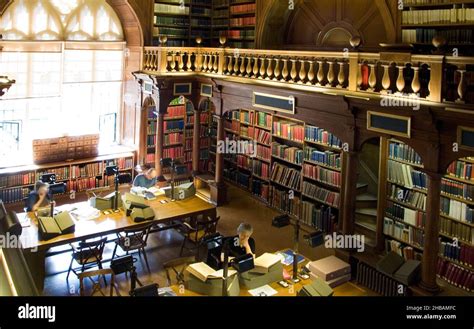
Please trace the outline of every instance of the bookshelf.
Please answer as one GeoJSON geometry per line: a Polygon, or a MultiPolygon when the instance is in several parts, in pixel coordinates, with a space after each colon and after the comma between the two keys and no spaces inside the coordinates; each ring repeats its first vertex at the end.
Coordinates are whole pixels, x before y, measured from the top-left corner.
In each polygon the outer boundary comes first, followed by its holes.
{"type": "Polygon", "coordinates": [[[342,142],[332,134],[322,129],[291,118],[256,110],[241,109],[225,113],[225,137],[231,140],[252,142],[256,148],[255,153],[249,156],[228,154],[224,155],[224,175],[225,179],[249,192],[255,197],[270,207],[294,217],[299,217],[304,225],[315,227],[329,233],[336,231],[341,203],[341,192],[343,172],[342,167],[342,142]]]}
{"type": "Polygon", "coordinates": [[[215,0],[213,3],[212,28],[212,46],[219,46],[219,38],[223,36],[227,37],[228,42],[227,45],[234,48],[255,48],[255,42],[256,10],[256,0],[215,0]]]}
{"type": "MultiPolygon", "coordinates": [[[[210,128],[212,117],[212,103],[209,99],[205,99],[199,104],[200,122],[200,131],[199,135],[200,139],[199,146],[199,164],[198,166],[199,172],[205,172],[209,171],[210,161],[211,137],[210,128]]],[[[186,158],[191,157],[191,162],[187,162],[188,170],[192,172],[192,164],[193,136],[189,133],[186,135],[191,137],[186,139],[186,144],[185,151],[187,155],[186,158]],[[189,151],[191,155],[188,155],[189,151]]],[[[194,127],[194,112],[187,111],[186,127],[187,131],[193,131],[194,127]]],[[[213,162],[215,164],[215,157],[213,162]]],[[[214,150],[213,154],[215,154],[214,150]]]]}
{"type": "Polygon", "coordinates": [[[196,37],[201,37],[203,41],[202,45],[206,46],[210,45],[211,33],[212,4],[208,1],[198,0],[169,0],[163,1],[159,0],[155,0],[154,9],[154,14],[153,45],[159,45],[159,36],[167,36],[167,46],[175,47],[184,46],[194,46],[196,37]]]}
{"type": "Polygon", "coordinates": [[[408,0],[403,2],[404,7],[401,16],[401,23],[402,41],[406,43],[410,43],[421,46],[431,46],[433,37],[438,36],[443,36],[448,42],[450,48],[459,48],[460,53],[472,53],[470,47],[474,44],[473,31],[472,27],[474,23],[474,1],[470,0],[461,1],[457,0],[408,0]]]}
{"type": "Polygon", "coordinates": [[[9,168],[0,170],[0,198],[5,204],[9,204],[12,207],[21,207],[24,200],[33,189],[35,182],[39,180],[42,174],[49,173],[55,173],[57,176],[57,181],[66,183],[67,188],[64,196],[68,196],[72,192],[83,192],[88,189],[114,185],[113,181],[114,177],[106,177],[104,174],[105,167],[111,165],[117,165],[121,173],[130,173],[133,180],[135,164],[135,154],[130,152],[126,152],[69,162],[52,163],[48,164],[9,168]]]}
{"type": "Polygon", "coordinates": [[[157,125],[156,106],[148,106],[147,111],[147,115],[146,128],[147,132],[146,145],[146,156],[145,161],[147,165],[155,166],[155,157],[156,145],[157,125]]]}
{"type": "Polygon", "coordinates": [[[437,275],[442,278],[447,282],[460,288],[467,290],[466,284],[468,276],[473,275],[474,269],[474,204],[473,200],[474,192],[474,174],[471,169],[474,165],[474,158],[461,158],[449,165],[446,174],[442,180],[441,185],[440,238],[439,256],[437,270],[437,275]]]}

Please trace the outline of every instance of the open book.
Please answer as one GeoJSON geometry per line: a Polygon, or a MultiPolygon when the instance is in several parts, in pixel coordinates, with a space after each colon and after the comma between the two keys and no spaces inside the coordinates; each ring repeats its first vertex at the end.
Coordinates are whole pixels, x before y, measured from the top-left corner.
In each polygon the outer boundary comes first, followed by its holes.
{"type": "MultiPolygon", "coordinates": [[[[199,279],[204,282],[208,280],[209,279],[223,279],[223,271],[222,269],[217,271],[212,268],[205,263],[203,262],[199,262],[201,263],[196,263],[192,264],[187,267],[186,271],[193,275],[199,279]]],[[[229,269],[228,272],[228,277],[230,277],[238,272],[234,271],[236,270],[229,269]]]]}
{"type": "Polygon", "coordinates": [[[268,273],[270,268],[281,261],[281,256],[269,253],[265,253],[260,256],[254,259],[254,269],[251,270],[251,272],[258,273],[268,273]]]}

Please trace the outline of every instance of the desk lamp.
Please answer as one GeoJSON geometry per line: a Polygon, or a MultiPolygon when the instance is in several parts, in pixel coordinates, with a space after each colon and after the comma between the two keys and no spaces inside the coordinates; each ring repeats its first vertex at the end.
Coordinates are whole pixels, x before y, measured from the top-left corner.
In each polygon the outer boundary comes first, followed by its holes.
{"type": "Polygon", "coordinates": [[[176,164],[174,159],[170,158],[162,158],[160,161],[162,168],[170,168],[171,172],[171,198],[173,202],[174,200],[174,180],[175,168],[176,164]]]}
{"type": "MultiPolygon", "coordinates": [[[[300,230],[306,231],[305,230],[301,228],[300,221],[299,217],[292,222],[292,220],[288,214],[275,217],[272,221],[272,226],[275,227],[280,228],[288,226],[293,224],[294,230],[294,236],[293,240],[294,244],[293,251],[293,274],[292,279],[295,283],[299,281],[298,276],[298,263],[297,258],[299,250],[299,242],[300,230]]],[[[308,234],[304,236],[305,241],[309,244],[310,247],[314,248],[324,244],[323,232],[318,230],[314,232],[307,232],[308,234]]]]}

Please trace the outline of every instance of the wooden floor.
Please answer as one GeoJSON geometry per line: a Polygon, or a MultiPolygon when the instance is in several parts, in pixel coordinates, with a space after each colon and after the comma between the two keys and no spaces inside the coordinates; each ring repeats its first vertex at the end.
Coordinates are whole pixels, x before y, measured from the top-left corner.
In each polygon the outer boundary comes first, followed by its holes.
{"type": "MultiPolygon", "coordinates": [[[[234,187],[229,187],[229,204],[218,208],[218,214],[221,218],[218,229],[224,235],[236,234],[236,228],[243,221],[253,224],[256,243],[257,254],[290,248],[292,248],[293,229],[289,227],[278,229],[271,226],[271,219],[278,213],[239,189],[234,187]]],[[[149,244],[147,252],[151,273],[147,272],[143,257],[138,261],[137,266],[139,278],[144,284],[155,282],[161,287],[166,286],[166,280],[162,266],[163,262],[179,257],[179,253],[182,240],[182,236],[173,230],[162,232],[149,236],[149,244]]],[[[70,252],[47,258],[46,275],[44,295],[78,295],[79,287],[79,282],[73,273],[69,276],[69,286],[66,281],[66,273],[70,260],[70,252]]],[[[300,252],[310,259],[318,259],[333,254],[332,250],[325,249],[324,246],[312,249],[300,240],[300,252]]],[[[365,288],[358,288],[353,285],[349,285],[347,290],[340,295],[374,295],[365,288]]],[[[126,295],[129,288],[129,280],[123,275],[118,277],[118,282],[122,295],[126,295]]],[[[109,259],[113,251],[114,243],[109,243],[106,248],[105,259],[109,259]]],[[[110,264],[106,263],[106,267],[110,264]]]]}

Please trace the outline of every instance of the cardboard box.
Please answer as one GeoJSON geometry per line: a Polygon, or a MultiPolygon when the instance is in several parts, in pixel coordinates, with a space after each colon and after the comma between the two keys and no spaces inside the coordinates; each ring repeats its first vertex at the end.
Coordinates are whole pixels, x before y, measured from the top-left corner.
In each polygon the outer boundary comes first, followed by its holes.
{"type": "MultiPolygon", "coordinates": [[[[223,279],[210,279],[205,282],[202,281],[193,275],[188,272],[185,276],[185,287],[191,291],[207,296],[222,296],[222,289],[223,279]]],[[[228,296],[239,296],[240,292],[239,280],[237,275],[233,275],[233,277],[229,278],[228,281],[227,292],[228,296]]]]}
{"type": "Polygon", "coordinates": [[[329,281],[351,273],[351,268],[349,264],[334,256],[330,256],[316,261],[310,262],[308,267],[310,271],[318,277],[325,281],[329,281]]]}
{"type": "Polygon", "coordinates": [[[254,289],[271,283],[276,282],[283,280],[283,264],[280,262],[270,267],[269,272],[264,274],[260,273],[253,273],[250,271],[243,273],[239,273],[239,283],[243,286],[248,289],[254,289]]]}
{"type": "MultiPolygon", "coordinates": [[[[334,279],[333,280],[325,281],[331,288],[334,288],[342,284],[351,280],[351,273],[344,275],[334,279]]],[[[319,277],[312,273],[310,273],[310,276],[312,280],[315,280],[319,278],[319,277]]]]}

